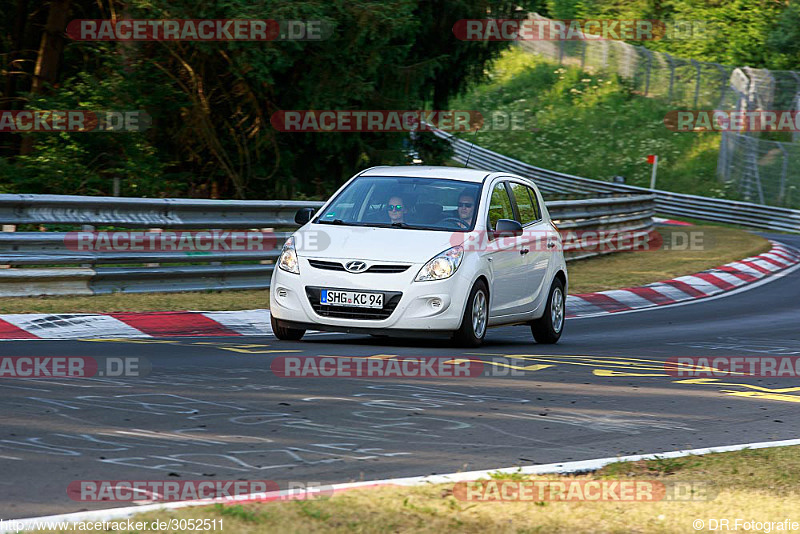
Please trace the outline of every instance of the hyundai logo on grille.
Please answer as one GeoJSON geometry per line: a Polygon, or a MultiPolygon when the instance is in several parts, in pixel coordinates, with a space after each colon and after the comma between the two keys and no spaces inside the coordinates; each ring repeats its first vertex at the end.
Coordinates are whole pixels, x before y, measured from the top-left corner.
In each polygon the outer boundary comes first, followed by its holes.
{"type": "Polygon", "coordinates": [[[345,264],[345,269],[352,273],[361,273],[367,269],[367,264],[362,261],[352,261],[345,264]]]}

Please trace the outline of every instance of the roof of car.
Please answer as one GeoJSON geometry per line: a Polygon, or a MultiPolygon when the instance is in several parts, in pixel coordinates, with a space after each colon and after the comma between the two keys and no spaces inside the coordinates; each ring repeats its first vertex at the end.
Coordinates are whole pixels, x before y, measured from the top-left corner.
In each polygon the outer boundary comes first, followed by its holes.
{"type": "Polygon", "coordinates": [[[483,181],[488,175],[493,174],[491,171],[465,168],[441,166],[428,166],[415,165],[411,166],[383,166],[370,168],[362,172],[360,176],[384,176],[399,177],[432,178],[449,179],[467,181],[479,183],[483,181]]]}

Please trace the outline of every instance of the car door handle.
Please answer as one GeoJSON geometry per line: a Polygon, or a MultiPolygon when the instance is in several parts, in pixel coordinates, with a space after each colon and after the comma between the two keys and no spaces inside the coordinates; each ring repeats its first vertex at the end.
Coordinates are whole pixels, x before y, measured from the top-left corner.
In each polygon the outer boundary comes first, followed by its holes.
{"type": "Polygon", "coordinates": [[[528,249],[521,249],[520,252],[521,255],[525,255],[529,253],[531,251],[528,249]]]}
{"type": "Polygon", "coordinates": [[[549,242],[548,241],[547,248],[554,248],[558,245],[554,242],[549,242]]]}

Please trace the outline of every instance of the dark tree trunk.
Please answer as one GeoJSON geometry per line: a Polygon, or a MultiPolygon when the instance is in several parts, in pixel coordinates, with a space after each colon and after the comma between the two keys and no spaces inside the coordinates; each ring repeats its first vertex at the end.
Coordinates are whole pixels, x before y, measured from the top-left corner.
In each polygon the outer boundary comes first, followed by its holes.
{"type": "MultiPolygon", "coordinates": [[[[31,89],[32,94],[38,94],[42,92],[46,84],[54,84],[58,78],[65,41],[64,35],[68,21],[71,0],[52,0],[50,6],[37,57],[31,89]]],[[[24,155],[31,152],[33,144],[33,138],[27,135],[22,141],[20,153],[24,155]]]]}
{"type": "MultiPolygon", "coordinates": [[[[0,109],[15,110],[21,107],[17,100],[18,86],[17,82],[18,74],[15,74],[23,67],[16,62],[24,57],[24,39],[28,16],[28,0],[17,0],[13,27],[12,25],[10,47],[5,67],[7,74],[3,90],[0,109]]],[[[0,138],[0,153],[9,156],[16,155],[19,141],[19,137],[11,133],[1,133],[0,138]]]]}

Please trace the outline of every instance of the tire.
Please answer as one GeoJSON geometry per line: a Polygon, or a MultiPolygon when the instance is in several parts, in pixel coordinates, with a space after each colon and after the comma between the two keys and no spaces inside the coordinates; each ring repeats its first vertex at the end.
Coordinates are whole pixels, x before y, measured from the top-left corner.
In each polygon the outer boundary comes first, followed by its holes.
{"type": "Polygon", "coordinates": [[[468,297],[460,328],[454,334],[453,339],[458,346],[467,347],[479,347],[483,342],[488,325],[489,309],[489,294],[487,286],[484,282],[479,280],[473,286],[468,297]]]}
{"type": "Polygon", "coordinates": [[[276,338],[280,340],[293,341],[301,340],[307,330],[289,328],[280,326],[274,316],[270,315],[271,324],[273,332],[276,338]]]}
{"type": "Polygon", "coordinates": [[[563,332],[565,321],[565,308],[566,298],[564,292],[564,284],[560,279],[556,278],[553,282],[550,289],[544,314],[540,319],[535,320],[530,323],[532,334],[537,343],[544,344],[554,344],[558,342],[563,332]]]}

